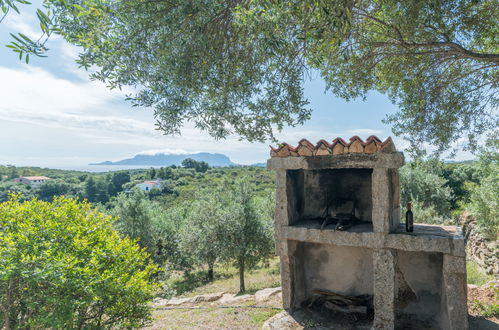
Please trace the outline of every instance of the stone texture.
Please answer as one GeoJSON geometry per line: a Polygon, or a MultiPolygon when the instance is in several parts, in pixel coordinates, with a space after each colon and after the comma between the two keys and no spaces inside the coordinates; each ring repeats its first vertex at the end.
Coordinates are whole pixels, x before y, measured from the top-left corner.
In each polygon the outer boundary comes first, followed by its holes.
{"type": "Polygon", "coordinates": [[[236,294],[232,294],[226,293],[227,294],[223,294],[221,298],[215,302],[218,304],[230,304],[239,303],[254,299],[254,296],[252,295],[247,294],[238,296],[236,294]]]}
{"type": "Polygon", "coordinates": [[[476,228],[476,220],[470,214],[466,213],[460,217],[460,222],[464,227],[464,234],[467,240],[466,249],[467,255],[474,260],[485,273],[492,275],[494,275],[499,278],[499,241],[491,241],[486,239],[476,228]]]}
{"type": "Polygon", "coordinates": [[[302,291],[306,291],[304,297],[307,298],[314,295],[314,290],[325,290],[349,296],[355,296],[363,294],[373,294],[373,250],[359,247],[344,246],[340,246],[329,244],[318,244],[307,242],[300,243],[303,255],[300,270],[306,280],[302,282],[299,288],[302,291]]]}
{"type": "Polygon", "coordinates": [[[267,288],[260,290],[255,293],[255,299],[257,302],[261,302],[269,300],[272,296],[276,295],[282,291],[282,289],[281,287],[277,287],[275,288],[267,288]]]}
{"type": "Polygon", "coordinates": [[[277,330],[304,329],[304,327],[297,322],[286,310],[282,312],[277,314],[265,321],[263,325],[262,324],[262,329],[267,330],[277,330]]]}
{"type": "MultiPolygon", "coordinates": [[[[408,317],[410,323],[414,316],[422,324],[440,319],[443,329],[466,329],[465,256],[465,244],[463,236],[456,227],[415,225],[414,233],[406,233],[400,221],[400,187],[398,169],[404,162],[403,154],[396,152],[392,142],[385,144],[373,137],[365,143],[352,138],[349,145],[338,139],[329,146],[325,141],[313,146],[307,141],[301,141],[297,149],[285,145],[283,153],[303,152],[308,155],[315,152],[317,156],[275,157],[268,161],[268,168],[276,170],[277,184],[275,221],[276,249],[281,259],[282,306],[296,318],[304,301],[310,297],[314,289],[323,289],[345,294],[373,294],[375,314],[373,325],[375,329],[394,329],[399,315],[408,317]],[[343,206],[336,199],[354,203],[356,217],[362,212],[363,222],[343,231],[332,230],[332,226],[321,229],[321,220],[328,209],[330,216],[343,206]],[[371,188],[368,194],[357,184],[360,179],[371,188]],[[347,177],[344,181],[333,179],[340,171],[342,176],[347,177]],[[369,178],[361,176],[362,171],[369,171],[369,178]],[[372,202],[368,207],[363,204],[369,198],[372,202]],[[350,191],[338,194],[334,189],[350,191]],[[333,154],[319,156],[321,152],[333,154]],[[372,207],[371,212],[364,212],[372,207]]],[[[285,329],[290,324],[295,324],[285,313],[276,318],[275,329],[285,329]]]]}
{"type": "Polygon", "coordinates": [[[375,314],[373,324],[374,329],[394,329],[395,325],[395,258],[393,250],[383,249],[379,249],[373,251],[374,281],[374,304],[375,314]]]}
{"type": "Polygon", "coordinates": [[[465,257],[460,257],[449,255],[445,255],[443,261],[443,272],[446,273],[462,274],[466,274],[466,261],[465,257]]]}
{"type": "Polygon", "coordinates": [[[282,293],[283,309],[292,309],[293,307],[294,299],[293,294],[294,290],[295,274],[295,254],[297,246],[297,242],[285,240],[281,240],[279,244],[280,247],[279,252],[281,262],[280,263],[281,285],[282,293]]]}
{"type": "Polygon", "coordinates": [[[374,168],[372,175],[372,214],[373,230],[374,232],[389,233],[391,230],[391,221],[392,209],[390,189],[391,182],[388,169],[382,168],[374,168]]]}
{"type": "Polygon", "coordinates": [[[205,302],[212,302],[217,300],[221,298],[224,294],[224,292],[217,292],[219,293],[215,293],[200,295],[197,296],[192,299],[194,303],[205,302]]]}
{"type": "Polygon", "coordinates": [[[274,170],[291,169],[315,169],[338,168],[400,168],[404,163],[404,157],[402,153],[398,152],[390,153],[359,154],[355,153],[347,154],[331,155],[304,157],[288,157],[282,158],[276,157],[272,158],[267,161],[267,167],[274,170]]]}
{"type": "Polygon", "coordinates": [[[339,246],[354,246],[370,248],[383,248],[383,236],[381,233],[363,232],[362,233],[342,231],[338,231],[327,229],[323,230],[297,227],[283,227],[281,231],[283,239],[288,239],[296,241],[311,242],[315,243],[332,244],[339,246]]]}
{"type": "Polygon", "coordinates": [[[447,312],[446,322],[449,329],[456,330],[468,330],[468,324],[467,293],[465,264],[460,261],[456,261],[456,257],[444,255],[443,280],[445,290],[444,294],[447,312]],[[460,266],[456,267],[450,265],[454,262],[458,262],[460,266]]]}
{"type": "Polygon", "coordinates": [[[165,306],[176,306],[191,303],[193,302],[193,298],[171,298],[173,299],[169,299],[165,304],[165,306]]]}

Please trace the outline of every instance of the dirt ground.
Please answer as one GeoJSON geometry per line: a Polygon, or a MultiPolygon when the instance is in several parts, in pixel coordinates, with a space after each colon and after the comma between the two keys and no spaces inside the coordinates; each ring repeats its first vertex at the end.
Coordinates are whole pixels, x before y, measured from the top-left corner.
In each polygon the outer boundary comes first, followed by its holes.
{"type": "MultiPolygon", "coordinates": [[[[235,304],[227,304],[223,305],[209,302],[170,307],[156,308],[153,313],[153,320],[150,326],[144,329],[261,329],[262,324],[269,318],[282,311],[280,298],[275,296],[265,302],[258,303],[253,300],[243,302],[235,304]]],[[[496,316],[484,317],[479,315],[480,311],[476,304],[477,299],[483,304],[497,304],[498,300],[493,288],[484,286],[480,287],[471,286],[468,291],[469,319],[470,330],[499,330],[499,318],[496,316]]]]}
{"type": "Polygon", "coordinates": [[[482,311],[479,304],[476,302],[478,301],[483,305],[499,304],[499,289],[488,285],[481,286],[468,286],[468,301],[469,323],[471,330],[499,330],[499,319],[498,315],[486,317],[480,315],[482,311]]]}
{"type": "Polygon", "coordinates": [[[153,323],[144,329],[260,329],[263,323],[269,318],[282,311],[280,304],[280,298],[276,297],[272,297],[267,301],[258,303],[253,300],[235,304],[226,304],[222,305],[218,303],[200,303],[178,307],[170,307],[156,308],[153,313],[153,323]]]}

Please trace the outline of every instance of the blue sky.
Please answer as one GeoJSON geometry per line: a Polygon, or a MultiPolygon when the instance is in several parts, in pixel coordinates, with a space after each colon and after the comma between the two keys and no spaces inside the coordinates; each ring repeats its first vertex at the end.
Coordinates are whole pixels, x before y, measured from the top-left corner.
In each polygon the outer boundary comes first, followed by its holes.
{"type": "MultiPolygon", "coordinates": [[[[0,164],[58,167],[79,166],[98,161],[123,159],[139,153],[152,153],[159,151],[170,153],[211,152],[224,153],[237,163],[248,164],[266,161],[269,153],[268,143],[248,143],[233,136],[221,141],[215,141],[207,134],[187,125],[180,136],[166,136],[155,130],[152,109],[136,109],[123,99],[127,91],[109,90],[102,83],[89,81],[86,72],[74,63],[78,50],[57,37],[49,41],[48,58],[31,58],[29,65],[22,63],[12,51],[4,46],[10,41],[9,32],[21,32],[36,39],[39,34],[33,6],[22,7],[22,16],[13,13],[0,24],[0,164]]],[[[347,139],[354,135],[365,138],[373,134],[383,139],[391,135],[400,151],[407,145],[402,139],[394,137],[389,127],[381,122],[389,114],[395,113],[398,109],[385,96],[374,92],[370,94],[366,101],[359,100],[347,102],[324,92],[324,82],[318,76],[305,84],[305,94],[313,111],[311,120],[301,127],[285,128],[277,137],[281,140],[295,145],[303,136],[314,142],[320,139],[331,140],[338,136],[347,139]]],[[[460,153],[457,159],[469,159],[471,155],[460,153]]]]}

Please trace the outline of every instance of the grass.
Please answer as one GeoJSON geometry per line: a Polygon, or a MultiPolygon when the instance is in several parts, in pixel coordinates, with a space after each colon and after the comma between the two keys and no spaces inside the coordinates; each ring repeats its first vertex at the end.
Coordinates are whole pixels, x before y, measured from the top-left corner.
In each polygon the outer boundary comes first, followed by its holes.
{"type": "Polygon", "coordinates": [[[271,309],[265,310],[259,310],[254,312],[250,315],[251,323],[255,325],[256,326],[260,326],[268,319],[280,312],[280,310],[275,309],[271,309]]]}
{"type": "MultiPolygon", "coordinates": [[[[258,302],[251,300],[223,306],[207,302],[196,304],[192,310],[184,307],[167,309],[154,309],[152,324],[146,329],[191,329],[195,328],[224,329],[259,329],[267,319],[282,311],[281,297],[273,296],[268,301],[258,302]]],[[[206,278],[206,270],[201,270],[190,273],[185,277],[180,272],[168,280],[167,285],[177,292],[176,296],[190,297],[202,294],[218,292],[235,293],[239,292],[239,278],[237,269],[233,267],[215,267],[215,280],[209,283],[206,278]]],[[[245,277],[247,290],[243,293],[252,294],[258,290],[270,287],[280,286],[279,263],[278,258],[274,258],[267,264],[246,272],[245,277]]]]}
{"type": "Polygon", "coordinates": [[[468,261],[466,266],[467,270],[467,283],[479,286],[483,285],[493,280],[494,280],[494,276],[485,274],[479,267],[476,262],[475,262],[471,260],[469,261],[468,261]]]}
{"type": "Polygon", "coordinates": [[[477,312],[480,315],[487,318],[492,317],[499,317],[499,304],[497,303],[492,303],[488,304],[481,302],[478,300],[474,300],[472,306],[477,312]]]}
{"type": "MultiPolygon", "coordinates": [[[[166,283],[176,294],[176,296],[190,297],[202,294],[220,292],[235,293],[239,293],[239,280],[238,271],[235,267],[227,266],[219,266],[214,268],[214,276],[215,278],[213,282],[209,282],[206,277],[206,270],[200,270],[186,274],[180,273],[173,276],[166,283]]],[[[276,287],[280,285],[279,262],[279,258],[273,258],[267,265],[261,264],[256,269],[245,271],[245,279],[246,289],[245,294],[252,294],[261,289],[271,287],[276,287]]]]}

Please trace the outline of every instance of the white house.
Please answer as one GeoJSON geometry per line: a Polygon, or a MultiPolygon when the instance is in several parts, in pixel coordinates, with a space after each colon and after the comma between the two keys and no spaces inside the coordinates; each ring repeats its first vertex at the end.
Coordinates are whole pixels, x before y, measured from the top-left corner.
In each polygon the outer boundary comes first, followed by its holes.
{"type": "Polygon", "coordinates": [[[35,188],[37,187],[44,182],[48,180],[50,180],[51,179],[45,176],[22,176],[13,180],[16,182],[23,183],[29,185],[33,188],[35,188]]]}
{"type": "Polygon", "coordinates": [[[135,185],[144,191],[147,192],[154,188],[161,188],[161,181],[159,180],[147,180],[137,185],[135,185]]]}

